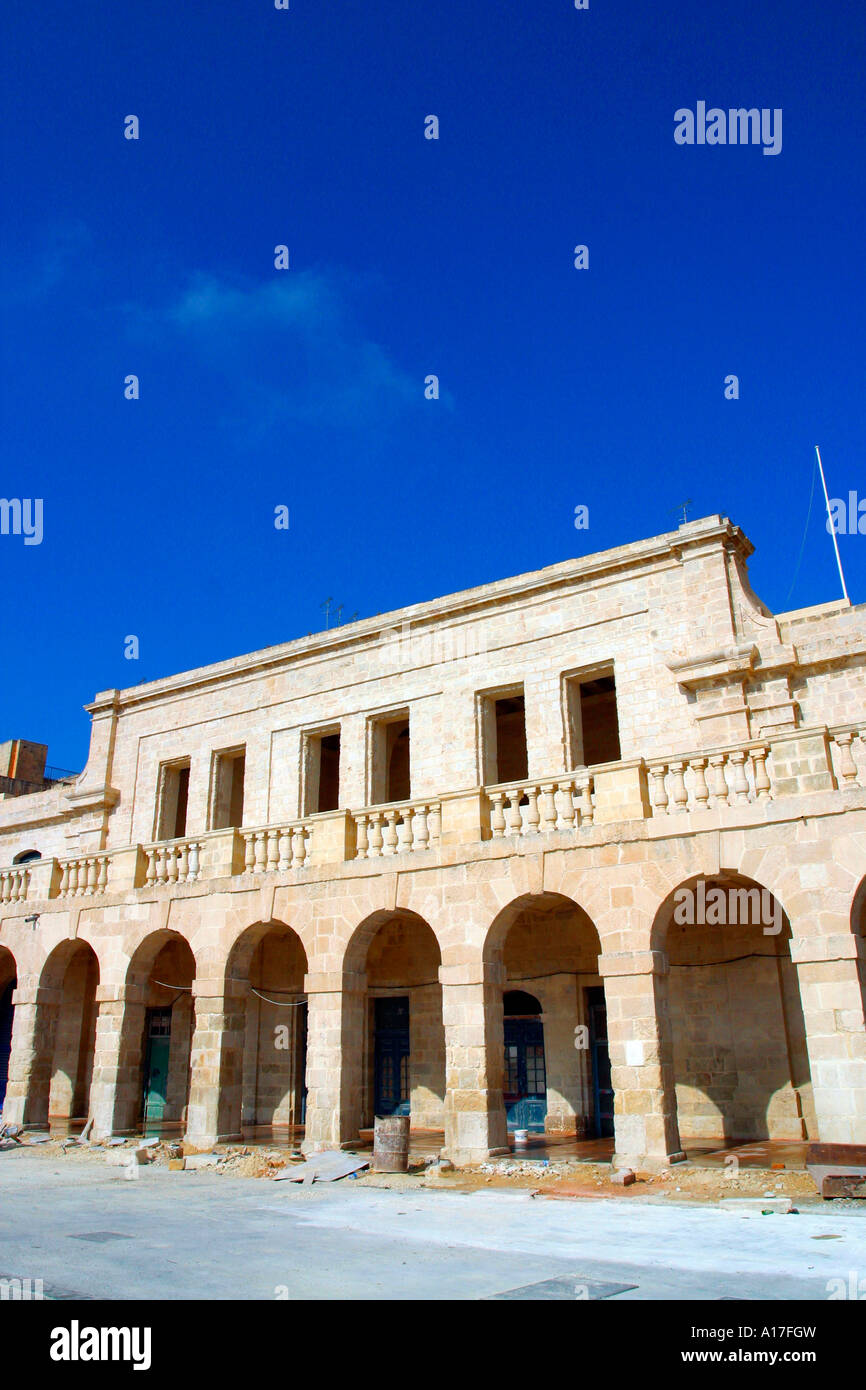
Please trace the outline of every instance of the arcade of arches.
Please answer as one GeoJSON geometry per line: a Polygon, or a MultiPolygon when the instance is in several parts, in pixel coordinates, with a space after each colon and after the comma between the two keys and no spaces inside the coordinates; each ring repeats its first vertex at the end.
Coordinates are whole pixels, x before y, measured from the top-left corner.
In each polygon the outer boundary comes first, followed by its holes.
{"type": "MultiPolygon", "coordinates": [[[[220,966],[200,962],[179,931],[155,930],[133,950],[118,987],[100,989],[99,941],[65,940],[47,956],[27,997],[15,984],[21,972],[10,950],[0,946],[0,1095],[26,1125],[75,1124],[96,1115],[98,1133],[175,1132],[196,1143],[259,1136],[309,1148],[356,1142],[378,1114],[408,1114],[413,1130],[446,1133],[468,1112],[482,1138],[473,1151],[497,1152],[518,1131],[583,1141],[617,1139],[617,1154],[634,1154],[629,1117],[646,1112],[659,1114],[660,1155],[754,1140],[799,1140],[820,1137],[820,1106],[812,1072],[824,1059],[826,969],[822,961],[793,951],[792,923],[761,884],[729,874],[685,882],[660,905],[652,924],[650,966],[632,975],[612,970],[594,921],[578,903],[556,893],[524,894],[498,913],[459,985],[443,964],[442,946],[430,923],[407,909],[372,913],[349,934],[337,976],[313,974],[301,936],[287,921],[258,922],[237,935],[220,966]],[[680,911],[682,895],[695,894],[749,903],[737,922],[705,912],[693,921],[680,911]]],[[[861,947],[845,977],[853,1048],[859,1046],[866,1007],[866,965],[861,947]]],[[[854,899],[850,933],[861,941],[866,927],[866,880],[854,899]]]]}

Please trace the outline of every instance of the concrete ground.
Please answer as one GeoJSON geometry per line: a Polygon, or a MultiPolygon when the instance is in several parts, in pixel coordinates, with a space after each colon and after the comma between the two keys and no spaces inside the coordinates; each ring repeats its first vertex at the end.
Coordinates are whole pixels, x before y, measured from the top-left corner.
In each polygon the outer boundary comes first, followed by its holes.
{"type": "Polygon", "coordinates": [[[0,1152],[0,1278],[43,1279],[46,1298],[291,1300],[549,1298],[752,1300],[827,1300],[829,1280],[866,1280],[866,1215],[861,1204],[812,1206],[795,1215],[739,1216],[704,1204],[672,1203],[661,1196],[553,1201],[524,1190],[383,1189],[349,1179],[305,1188],[285,1181],[233,1177],[207,1170],[175,1172],[159,1166],[144,1167],[134,1182],[99,1156],[71,1162],[62,1155],[17,1150],[0,1152]]]}

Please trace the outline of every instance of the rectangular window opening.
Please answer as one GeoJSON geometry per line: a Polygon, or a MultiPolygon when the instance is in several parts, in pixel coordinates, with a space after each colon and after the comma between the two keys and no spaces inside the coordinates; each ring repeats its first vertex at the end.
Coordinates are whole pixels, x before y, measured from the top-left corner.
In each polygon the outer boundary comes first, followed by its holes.
{"type": "Polygon", "coordinates": [[[496,783],[504,783],[525,780],[528,776],[528,762],[525,711],[525,699],[522,694],[502,697],[495,700],[496,783]]]}
{"type": "Polygon", "coordinates": [[[211,814],[211,828],[216,830],[242,826],[244,806],[245,748],[215,754],[211,814]]]}
{"type": "Polygon", "coordinates": [[[481,696],[479,700],[482,780],[485,786],[527,780],[528,774],[525,698],[521,687],[509,691],[481,696]]]}
{"type": "Polygon", "coordinates": [[[321,734],[306,735],[304,739],[304,815],[333,811],[339,809],[341,739],[339,730],[321,734]]]}
{"type": "Polygon", "coordinates": [[[190,766],[188,762],[163,766],[161,777],[161,793],[157,832],[157,839],[162,840],[181,838],[186,834],[187,813],[189,786],[190,766]]]}
{"type": "Polygon", "coordinates": [[[371,804],[376,805],[411,800],[410,722],[408,712],[400,714],[374,721],[372,725],[371,770],[370,784],[371,804]]]}
{"type": "Polygon", "coordinates": [[[566,680],[567,712],[568,717],[571,767],[588,766],[620,761],[621,750],[614,674],[612,670],[582,677],[571,677],[566,680]]]}

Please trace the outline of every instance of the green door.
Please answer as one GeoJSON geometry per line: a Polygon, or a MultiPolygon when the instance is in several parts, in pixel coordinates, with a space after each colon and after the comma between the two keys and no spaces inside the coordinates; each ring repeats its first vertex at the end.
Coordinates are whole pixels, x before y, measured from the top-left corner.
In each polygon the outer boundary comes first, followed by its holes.
{"type": "Polygon", "coordinates": [[[147,1045],[144,1077],[143,1120],[145,1133],[159,1133],[166,1107],[171,1034],[171,1008],[152,1008],[147,1010],[147,1021],[146,1025],[147,1045]]]}

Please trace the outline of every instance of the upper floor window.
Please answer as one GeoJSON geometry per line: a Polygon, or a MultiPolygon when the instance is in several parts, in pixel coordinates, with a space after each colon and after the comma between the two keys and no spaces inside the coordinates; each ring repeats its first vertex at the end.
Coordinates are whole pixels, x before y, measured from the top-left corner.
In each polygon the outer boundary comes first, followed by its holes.
{"type": "Polygon", "coordinates": [[[190,769],[189,759],[160,766],[160,771],[156,828],[156,836],[158,840],[182,838],[186,833],[187,811],[190,769]]]}
{"type": "Polygon", "coordinates": [[[30,863],[36,861],[41,860],[42,856],[38,850],[33,849],[21,852],[13,858],[13,865],[20,865],[30,863]]]}
{"type": "Polygon", "coordinates": [[[528,775],[525,698],[522,685],[509,690],[479,695],[479,719],[481,779],[484,786],[525,780],[528,775]]]}
{"type": "Polygon", "coordinates": [[[589,766],[619,761],[621,756],[616,690],[613,668],[612,666],[566,676],[563,683],[569,767],[589,766]]]}
{"type": "Polygon", "coordinates": [[[303,787],[302,798],[304,815],[337,810],[339,805],[341,739],[338,729],[305,734],[303,738],[303,787]]]}
{"type": "Polygon", "coordinates": [[[245,771],[245,746],[213,754],[209,824],[211,829],[239,828],[243,823],[245,771]]]}
{"type": "Polygon", "coordinates": [[[373,719],[370,725],[370,752],[369,775],[370,805],[410,800],[411,791],[410,723],[408,709],[373,719]]]}

